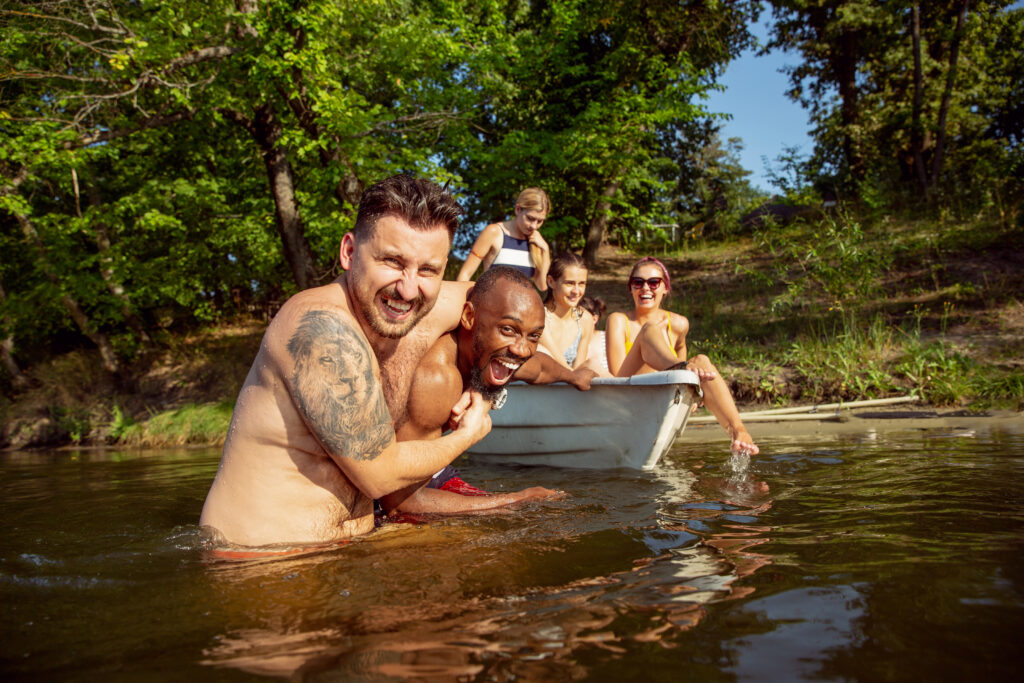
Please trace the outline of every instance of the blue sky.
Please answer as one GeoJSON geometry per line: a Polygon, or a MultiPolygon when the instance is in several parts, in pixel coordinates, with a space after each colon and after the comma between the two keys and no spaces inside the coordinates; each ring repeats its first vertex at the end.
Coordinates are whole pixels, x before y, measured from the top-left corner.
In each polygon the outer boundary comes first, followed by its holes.
{"type": "MultiPolygon", "coordinates": [[[[778,70],[785,64],[798,64],[799,56],[776,51],[764,57],[755,56],[755,50],[747,50],[731,63],[720,83],[726,87],[726,91],[713,93],[706,105],[709,111],[730,114],[733,118],[723,123],[722,140],[732,137],[741,138],[743,143],[741,158],[742,165],[753,174],[749,178],[752,184],[767,191],[774,191],[766,179],[763,157],[773,163],[786,146],[799,146],[803,154],[809,154],[813,148],[808,133],[808,119],[806,111],[784,95],[788,85],[788,77],[778,70]]],[[[766,41],[771,18],[770,11],[764,11],[759,23],[753,27],[753,32],[761,41],[766,41]]]]}
{"type": "MultiPolygon", "coordinates": [[[[795,65],[800,62],[798,54],[775,51],[764,57],[755,56],[755,50],[747,50],[731,63],[720,83],[728,88],[723,92],[715,92],[706,103],[708,111],[731,114],[732,119],[724,123],[722,131],[723,140],[733,137],[741,138],[744,148],[741,154],[741,164],[753,174],[749,177],[752,184],[769,192],[776,191],[768,182],[762,157],[773,163],[785,147],[798,146],[803,155],[810,155],[813,145],[808,133],[809,125],[806,111],[785,96],[789,78],[778,70],[785,64],[795,65]]],[[[766,8],[752,31],[759,40],[766,42],[771,22],[771,11],[766,8]]],[[[1024,0],[1017,0],[1007,9],[1016,10],[1024,8],[1024,0]]]]}

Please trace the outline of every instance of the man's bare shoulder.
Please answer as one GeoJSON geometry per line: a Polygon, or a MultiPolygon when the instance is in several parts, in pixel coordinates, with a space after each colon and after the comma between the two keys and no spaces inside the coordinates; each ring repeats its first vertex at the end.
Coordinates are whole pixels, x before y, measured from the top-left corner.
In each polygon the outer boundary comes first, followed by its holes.
{"type": "Polygon", "coordinates": [[[358,327],[358,323],[350,311],[347,299],[340,285],[332,284],[302,291],[289,298],[275,316],[268,328],[264,343],[265,349],[277,354],[282,352],[299,327],[313,318],[318,317],[323,320],[333,320],[336,325],[342,325],[349,328],[355,327],[360,336],[364,336],[358,327]]]}
{"type": "Polygon", "coordinates": [[[467,281],[444,281],[433,309],[420,323],[418,327],[437,337],[453,329],[458,325],[467,296],[474,283],[467,281]]]}
{"type": "Polygon", "coordinates": [[[378,376],[378,363],[363,330],[348,308],[328,291],[297,294],[279,314],[282,319],[278,334],[266,345],[275,361],[277,369],[301,418],[329,455],[358,461],[374,459],[395,437],[378,376]]]}
{"type": "Polygon", "coordinates": [[[398,435],[399,441],[411,438],[429,438],[438,434],[447,421],[452,407],[462,393],[463,385],[456,363],[457,348],[451,334],[446,334],[436,341],[423,358],[415,371],[407,403],[406,419],[398,435]]]}
{"type": "Polygon", "coordinates": [[[275,320],[282,317],[286,319],[292,318],[297,314],[315,307],[325,307],[338,309],[351,316],[348,300],[345,294],[344,289],[339,280],[330,284],[301,291],[288,299],[275,317],[275,320]]]}
{"type": "MultiPolygon", "coordinates": [[[[276,325],[272,343],[278,353],[285,352],[292,363],[311,353],[310,344],[321,353],[331,351],[335,361],[340,360],[336,354],[344,353],[348,362],[375,368],[377,363],[365,333],[350,308],[342,287],[334,284],[303,291],[289,299],[275,318],[272,328],[276,325]]],[[[324,358],[321,362],[328,362],[331,358],[324,358]]]]}

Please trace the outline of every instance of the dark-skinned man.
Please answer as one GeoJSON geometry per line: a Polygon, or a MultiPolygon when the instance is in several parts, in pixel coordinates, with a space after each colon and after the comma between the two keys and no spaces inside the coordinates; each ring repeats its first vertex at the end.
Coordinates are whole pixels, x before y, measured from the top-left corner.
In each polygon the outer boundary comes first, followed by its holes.
{"type": "MultiPolygon", "coordinates": [[[[405,411],[405,420],[395,433],[400,441],[423,441],[439,438],[447,426],[461,418],[460,406],[453,407],[466,390],[476,391],[492,401],[503,400],[506,383],[517,380],[540,384],[563,381],[583,390],[588,389],[594,374],[590,369],[569,370],[546,355],[536,353],[545,322],[543,304],[530,280],[515,269],[499,266],[486,270],[468,295],[458,327],[442,337],[426,352],[414,376],[405,411]]],[[[453,513],[492,509],[527,500],[534,500],[557,496],[557,492],[538,486],[514,493],[488,494],[455,478],[458,485],[454,491],[417,484],[383,497],[381,503],[385,510],[409,513],[453,513]]]]}

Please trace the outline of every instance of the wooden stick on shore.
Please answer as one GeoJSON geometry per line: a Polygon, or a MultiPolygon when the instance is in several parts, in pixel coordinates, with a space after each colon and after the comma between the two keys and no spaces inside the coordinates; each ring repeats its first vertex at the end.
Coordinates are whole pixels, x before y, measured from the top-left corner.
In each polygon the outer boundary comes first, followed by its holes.
{"type": "MultiPolygon", "coordinates": [[[[914,402],[921,400],[916,395],[908,396],[814,405],[752,411],[740,414],[741,420],[751,422],[803,420],[841,420],[840,411],[855,408],[914,402]]],[[[690,417],[688,424],[712,423],[716,421],[713,415],[690,417]]]]}

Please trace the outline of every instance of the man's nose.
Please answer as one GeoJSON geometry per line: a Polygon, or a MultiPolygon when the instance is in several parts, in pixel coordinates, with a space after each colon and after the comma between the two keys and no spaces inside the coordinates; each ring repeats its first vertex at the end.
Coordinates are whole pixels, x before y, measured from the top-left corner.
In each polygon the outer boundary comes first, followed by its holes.
{"type": "Polygon", "coordinates": [[[410,301],[416,298],[418,293],[418,285],[415,273],[407,270],[404,271],[400,279],[396,285],[396,289],[400,297],[406,301],[410,301]]]}
{"type": "Polygon", "coordinates": [[[516,356],[523,359],[529,358],[532,354],[529,344],[525,337],[520,337],[513,342],[510,348],[511,353],[516,356]]]}

